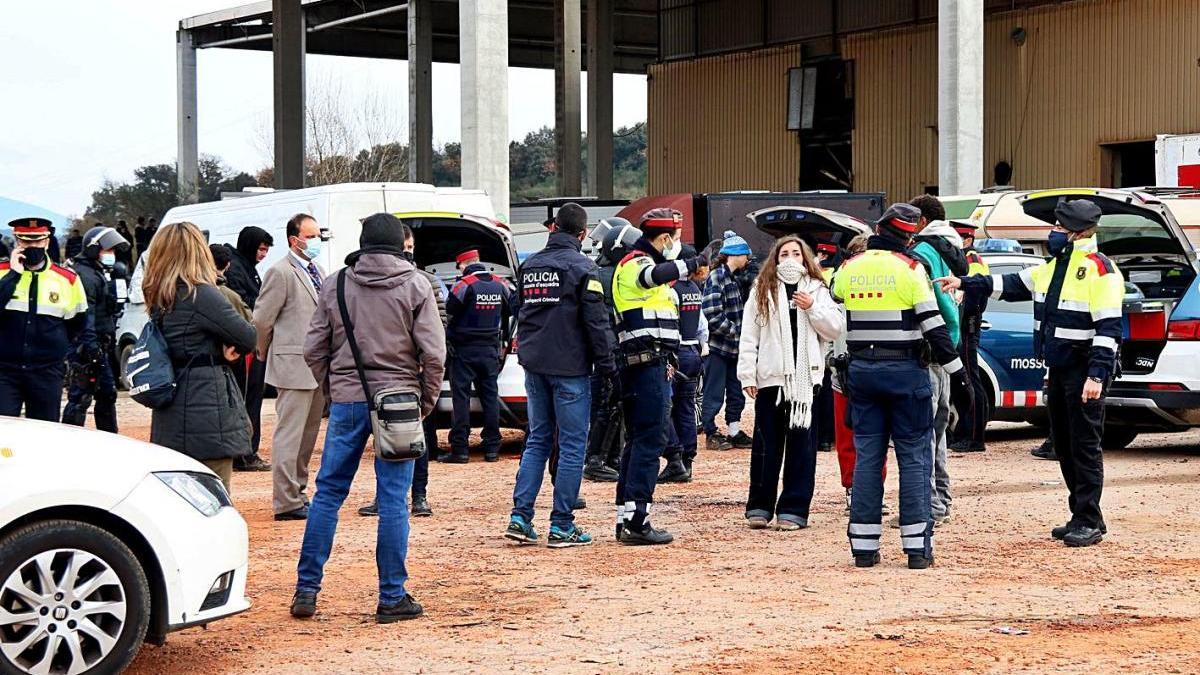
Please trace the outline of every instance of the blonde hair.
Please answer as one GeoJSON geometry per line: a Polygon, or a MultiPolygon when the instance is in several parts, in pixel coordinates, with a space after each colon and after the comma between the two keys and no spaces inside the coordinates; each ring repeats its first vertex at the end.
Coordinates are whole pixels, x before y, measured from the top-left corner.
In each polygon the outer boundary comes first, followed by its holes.
{"type": "Polygon", "coordinates": [[[778,260],[781,249],[787,244],[794,243],[800,245],[802,256],[802,263],[811,278],[823,284],[825,283],[821,268],[808,244],[795,235],[786,235],[778,239],[764,263],[755,283],[757,294],[757,310],[761,321],[770,315],[770,309],[774,306],[779,282],[777,271],[778,260]]]}
{"type": "Polygon", "coordinates": [[[148,250],[143,282],[143,292],[148,310],[170,311],[177,300],[177,285],[181,280],[186,288],[185,296],[193,295],[196,287],[202,284],[216,285],[217,274],[213,257],[203,234],[198,227],[188,221],[162,225],[153,238],[148,250]]]}

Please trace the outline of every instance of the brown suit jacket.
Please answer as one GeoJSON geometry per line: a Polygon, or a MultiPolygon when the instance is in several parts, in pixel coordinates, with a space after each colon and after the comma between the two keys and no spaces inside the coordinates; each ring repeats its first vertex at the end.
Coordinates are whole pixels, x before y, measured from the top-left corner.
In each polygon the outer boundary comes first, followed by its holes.
{"type": "MultiPolygon", "coordinates": [[[[303,357],[305,338],[314,312],[317,306],[317,295],[306,271],[301,269],[289,251],[285,257],[271,266],[264,275],[261,291],[254,310],[254,324],[258,331],[257,356],[266,360],[265,382],[275,387],[287,389],[315,389],[318,385],[303,357]]],[[[324,270],[319,270],[321,278],[325,276],[324,270]]]]}

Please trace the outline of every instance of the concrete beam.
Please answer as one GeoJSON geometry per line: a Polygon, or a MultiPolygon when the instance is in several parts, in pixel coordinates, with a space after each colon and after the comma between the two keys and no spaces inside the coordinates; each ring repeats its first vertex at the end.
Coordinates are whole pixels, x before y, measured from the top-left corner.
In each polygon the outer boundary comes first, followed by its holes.
{"type": "Polygon", "coordinates": [[[464,188],[484,189],[489,194],[498,217],[504,222],[508,222],[509,204],[508,52],[508,0],[459,0],[461,88],[462,182],[464,188]]]}
{"type": "Polygon", "coordinates": [[[587,177],[588,193],[603,199],[613,199],[613,77],[614,65],[613,0],[588,0],[587,21],[587,82],[587,134],[588,150],[587,177]]]}
{"type": "Polygon", "coordinates": [[[582,45],[580,0],[555,0],[555,85],[556,143],[558,170],[558,196],[578,196],[582,192],[581,171],[581,71],[582,45]]]}
{"type": "Polygon", "coordinates": [[[305,158],[305,78],[306,26],[301,0],[273,0],[273,33],[272,37],[274,65],[274,167],[275,187],[281,189],[304,188],[306,175],[305,158]]]}
{"type": "Polygon", "coordinates": [[[408,81],[409,115],[409,178],[410,182],[433,183],[432,112],[432,67],[433,39],[432,0],[408,0],[408,81]]]}
{"type": "Polygon", "coordinates": [[[192,32],[180,29],[177,34],[177,191],[179,199],[184,203],[193,203],[198,201],[198,176],[199,172],[197,110],[197,59],[192,32]]]}
{"type": "Polygon", "coordinates": [[[983,0],[938,0],[938,137],[939,157],[938,184],[940,195],[977,194],[983,188],[983,0]]]}

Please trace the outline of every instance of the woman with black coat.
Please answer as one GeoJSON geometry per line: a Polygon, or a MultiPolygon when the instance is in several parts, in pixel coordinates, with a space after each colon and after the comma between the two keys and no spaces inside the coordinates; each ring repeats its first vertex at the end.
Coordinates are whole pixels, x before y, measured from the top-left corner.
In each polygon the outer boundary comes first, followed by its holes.
{"type": "Polygon", "coordinates": [[[241,392],[233,378],[229,363],[254,350],[256,339],[255,327],[239,316],[216,286],[217,274],[211,253],[199,228],[187,222],[165,225],[160,229],[149,252],[142,286],[150,318],[159,324],[175,366],[177,390],[172,404],[152,412],[151,442],[179,451],[207,465],[229,487],[233,458],[247,454],[250,447],[250,424],[241,392]]]}

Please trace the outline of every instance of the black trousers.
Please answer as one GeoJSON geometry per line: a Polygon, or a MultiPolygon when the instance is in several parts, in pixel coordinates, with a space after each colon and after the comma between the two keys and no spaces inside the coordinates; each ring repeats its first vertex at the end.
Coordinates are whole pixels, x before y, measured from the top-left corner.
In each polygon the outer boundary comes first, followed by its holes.
{"type": "Polygon", "coordinates": [[[1100,504],[1104,479],[1103,458],[1100,443],[1104,425],[1104,400],[1110,382],[1104,382],[1102,397],[1083,404],[1081,399],[1088,368],[1087,359],[1081,359],[1069,366],[1048,369],[1047,405],[1053,441],[1063,477],[1069,491],[1068,503],[1072,522],[1098,529],[1103,522],[1100,504]]]}
{"type": "Polygon", "coordinates": [[[243,394],[248,415],[252,425],[251,444],[251,452],[241,457],[233,458],[236,466],[258,455],[261,437],[261,410],[265,387],[265,373],[266,365],[265,361],[259,361],[255,356],[251,355],[246,359],[249,363],[245,368],[232,367],[235,380],[243,394]]]}
{"type": "Polygon", "coordinates": [[[467,456],[469,452],[469,437],[471,429],[471,414],[470,409],[472,386],[481,406],[483,422],[481,440],[485,454],[498,453],[500,444],[498,377],[500,369],[500,355],[498,349],[490,347],[460,346],[450,362],[452,403],[453,407],[450,437],[451,453],[457,456],[467,456]]]}
{"type": "Polygon", "coordinates": [[[974,395],[973,406],[964,387],[953,379],[951,390],[951,399],[958,417],[956,425],[950,431],[950,445],[977,448],[984,447],[986,426],[988,422],[987,394],[979,374],[978,361],[979,333],[965,333],[959,347],[959,352],[964,362],[974,395]]]}
{"type": "MultiPolygon", "coordinates": [[[[99,430],[118,434],[118,425],[115,406],[117,395],[116,383],[112,363],[106,354],[100,365],[100,370],[93,387],[86,388],[73,381],[69,383],[67,403],[62,413],[62,423],[84,427],[88,410],[94,401],[94,416],[95,426],[99,430]]],[[[106,344],[112,345],[111,338],[106,344]]]]}
{"type": "Polygon", "coordinates": [[[831,448],[835,445],[834,430],[834,414],[833,391],[831,379],[833,368],[827,368],[815,401],[815,409],[813,414],[814,424],[817,429],[817,439],[820,446],[831,448]]]}
{"type": "Polygon", "coordinates": [[[622,437],[623,415],[621,408],[621,396],[619,378],[606,378],[595,373],[591,378],[592,403],[591,412],[591,424],[585,461],[593,461],[594,456],[615,469],[619,466],[623,444],[622,437]],[[610,379],[612,384],[608,398],[604,396],[604,379],[610,379]]]}
{"type": "Polygon", "coordinates": [[[20,417],[23,407],[26,418],[59,423],[65,367],[62,363],[54,363],[30,368],[0,366],[0,416],[20,417]]]}
{"type": "Polygon", "coordinates": [[[790,429],[788,423],[790,403],[778,402],[780,387],[767,387],[759,390],[754,400],[755,422],[750,467],[750,485],[746,508],[746,516],[761,516],[770,519],[777,515],[780,519],[797,521],[806,524],[814,491],[817,454],[818,423],[815,413],[808,429],[790,429]],[[783,490],[779,491],[781,469],[783,477],[783,490]]]}

